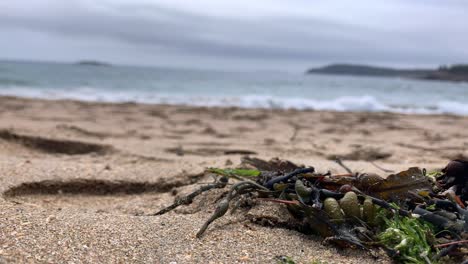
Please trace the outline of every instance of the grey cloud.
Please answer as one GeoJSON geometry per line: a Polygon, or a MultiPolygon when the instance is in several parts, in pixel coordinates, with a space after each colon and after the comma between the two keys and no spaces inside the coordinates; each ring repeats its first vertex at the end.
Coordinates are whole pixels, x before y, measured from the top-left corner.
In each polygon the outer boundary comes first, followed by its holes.
{"type": "MultiPolygon", "coordinates": [[[[221,61],[225,66],[233,62],[241,66],[255,62],[258,68],[271,67],[272,62],[303,67],[307,64],[330,62],[349,61],[385,64],[438,64],[461,58],[468,60],[467,48],[461,43],[452,43],[451,40],[468,42],[468,37],[459,34],[467,27],[458,23],[449,28],[450,23],[442,21],[446,27],[430,28],[400,28],[363,23],[357,19],[358,23],[352,24],[328,18],[301,15],[295,16],[285,10],[285,15],[246,16],[240,15],[218,16],[168,6],[144,3],[128,5],[114,3],[110,5],[100,6],[74,0],[70,5],[52,5],[37,12],[11,7],[0,10],[0,31],[22,30],[50,35],[51,40],[63,39],[84,43],[91,47],[102,48],[101,43],[108,43],[107,58],[121,62],[120,57],[135,55],[134,61],[143,63],[150,57],[152,62],[159,55],[166,60],[158,63],[171,64],[175,60],[182,60],[177,64],[183,64],[184,57],[221,61]],[[145,57],[142,50],[156,53],[145,57]],[[129,54],[121,55],[122,45],[129,54]],[[109,54],[114,49],[116,55],[109,54]]],[[[54,46],[57,42],[51,41],[51,49],[44,55],[54,59],[54,46]]],[[[186,65],[199,65],[198,61],[186,61],[186,65]]],[[[70,52],[78,54],[77,48],[70,45],[70,52]]],[[[402,20],[394,23],[401,24],[402,20]]]]}

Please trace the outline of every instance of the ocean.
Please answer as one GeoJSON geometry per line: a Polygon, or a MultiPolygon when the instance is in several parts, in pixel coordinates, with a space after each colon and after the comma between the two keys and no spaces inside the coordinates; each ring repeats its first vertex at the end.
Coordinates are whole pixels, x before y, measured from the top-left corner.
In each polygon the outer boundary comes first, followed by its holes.
{"type": "Polygon", "coordinates": [[[23,62],[2,61],[0,65],[0,95],[4,95],[48,99],[70,99],[106,102],[136,102],[160,104],[178,104],[183,105],[258,108],[306,109],[344,111],[363,111],[376,112],[381,111],[403,113],[468,115],[468,83],[415,80],[396,78],[343,76],[277,72],[232,72],[180,69],[168,69],[152,67],[114,66],[99,66],[55,63],[23,62]]]}

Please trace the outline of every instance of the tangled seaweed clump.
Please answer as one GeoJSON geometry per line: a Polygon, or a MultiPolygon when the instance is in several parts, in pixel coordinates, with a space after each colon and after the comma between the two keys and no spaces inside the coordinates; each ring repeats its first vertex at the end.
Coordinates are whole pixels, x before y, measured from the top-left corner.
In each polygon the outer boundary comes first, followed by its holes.
{"type": "Polygon", "coordinates": [[[406,263],[431,263],[431,259],[435,258],[435,253],[432,249],[429,241],[433,240],[432,228],[429,224],[422,222],[415,218],[402,217],[396,216],[390,220],[386,219],[385,223],[387,227],[383,232],[378,235],[379,240],[385,245],[395,250],[395,258],[400,261],[406,263]]]}
{"type": "Polygon", "coordinates": [[[266,161],[254,158],[244,157],[240,169],[225,169],[211,168],[206,172],[222,176],[212,184],[204,186],[185,197],[179,199],[172,205],[159,211],[155,215],[164,214],[181,205],[190,203],[197,195],[215,188],[229,188],[218,203],[216,210],[196,234],[201,238],[212,222],[226,214],[231,206],[233,212],[244,200],[260,200],[284,204],[292,216],[297,220],[298,230],[308,230],[323,237],[325,242],[341,247],[353,247],[371,252],[376,247],[382,248],[397,261],[404,263],[436,263],[442,260],[463,261],[468,252],[468,212],[465,208],[468,200],[468,161],[458,160],[451,161],[442,171],[427,174],[426,170],[414,167],[404,171],[384,177],[369,173],[353,173],[343,163],[339,162],[349,173],[345,174],[318,173],[314,167],[298,166],[292,162],[276,159],[266,161]],[[229,179],[236,180],[229,186],[229,179]]]}

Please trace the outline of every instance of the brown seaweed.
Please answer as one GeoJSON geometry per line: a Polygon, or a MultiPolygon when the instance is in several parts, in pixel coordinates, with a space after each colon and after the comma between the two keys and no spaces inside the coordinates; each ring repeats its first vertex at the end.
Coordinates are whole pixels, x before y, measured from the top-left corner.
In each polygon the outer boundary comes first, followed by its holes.
{"type": "MultiPolygon", "coordinates": [[[[260,172],[255,179],[241,179],[232,185],[224,198],[220,200],[214,212],[207,220],[196,235],[200,237],[205,233],[212,222],[226,214],[232,200],[258,199],[285,204],[289,212],[301,227],[297,230],[308,230],[323,237],[325,242],[331,243],[339,247],[355,247],[368,250],[370,246],[380,245],[392,256],[400,259],[399,250],[380,244],[378,236],[385,228],[382,223],[391,223],[392,219],[403,219],[400,224],[422,221],[431,224],[439,234],[444,234],[444,239],[453,239],[439,254],[432,254],[433,261],[446,255],[453,256],[457,249],[466,245],[460,238],[459,233],[467,237],[468,225],[468,212],[458,204],[446,198],[442,193],[448,188],[460,188],[455,190],[459,195],[466,186],[465,164],[458,161],[447,166],[437,182],[426,176],[425,170],[415,167],[390,175],[384,178],[379,175],[370,173],[356,174],[352,173],[337,175],[316,173],[313,167],[300,167],[291,162],[278,159],[267,161],[255,158],[243,158],[242,168],[254,168],[260,172]],[[335,209],[323,208],[326,201],[334,200],[335,209]],[[381,212],[379,217],[389,217],[383,222],[377,220],[377,206],[381,212]]],[[[180,199],[166,209],[161,210],[161,214],[166,213],[176,207],[190,202],[201,193],[214,188],[224,188],[228,182],[218,181],[189,195],[187,199],[180,199]]],[[[225,171],[220,169],[209,169],[210,174],[225,171]]],[[[432,230],[418,230],[419,235],[432,230]]],[[[232,212],[240,205],[236,202],[232,212]]],[[[423,258],[430,261],[429,254],[423,258]]],[[[425,243],[434,243],[423,238],[425,243]]],[[[415,228],[430,226],[425,224],[415,228]]],[[[236,170],[229,169],[233,174],[236,170]]]]}

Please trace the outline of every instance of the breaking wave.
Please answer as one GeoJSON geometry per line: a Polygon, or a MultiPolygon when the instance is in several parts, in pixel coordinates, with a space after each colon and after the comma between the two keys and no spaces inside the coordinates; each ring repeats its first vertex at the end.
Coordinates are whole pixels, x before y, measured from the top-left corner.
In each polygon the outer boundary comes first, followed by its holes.
{"type": "Polygon", "coordinates": [[[432,105],[418,106],[391,104],[385,103],[370,95],[354,96],[343,96],[328,100],[321,100],[310,98],[286,97],[263,95],[251,95],[233,96],[199,95],[164,94],[141,90],[135,91],[127,91],[121,90],[117,91],[108,89],[97,89],[89,87],[81,87],[77,89],[42,89],[30,87],[16,87],[4,88],[0,89],[0,95],[17,96],[22,97],[48,99],[65,99],[106,102],[134,102],[158,104],[185,105],[215,107],[265,108],[270,109],[287,109],[310,110],[376,112],[385,112],[427,114],[443,114],[468,115],[468,104],[454,101],[441,101],[432,105]]]}

